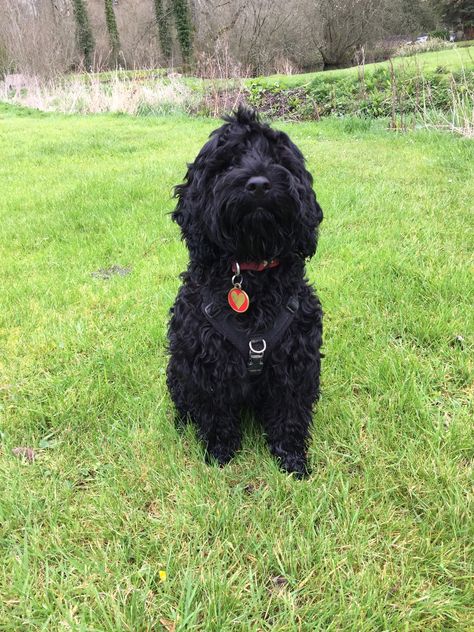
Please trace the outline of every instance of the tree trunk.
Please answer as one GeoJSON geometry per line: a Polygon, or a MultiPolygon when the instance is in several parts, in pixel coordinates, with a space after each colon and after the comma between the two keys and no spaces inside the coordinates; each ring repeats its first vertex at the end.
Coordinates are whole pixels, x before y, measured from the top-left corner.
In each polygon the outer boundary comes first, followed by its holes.
{"type": "Polygon", "coordinates": [[[104,0],[105,4],[105,11],[106,23],[111,49],[111,64],[114,68],[117,67],[119,55],[121,49],[119,36],[113,5],[113,0],[104,0]]]}
{"type": "Polygon", "coordinates": [[[192,28],[191,15],[188,0],[172,0],[173,11],[175,19],[177,34],[182,56],[184,69],[188,69],[192,53],[192,28]]]}
{"type": "Polygon", "coordinates": [[[165,0],[154,0],[154,6],[156,22],[158,27],[158,31],[161,51],[166,62],[171,58],[172,47],[171,29],[170,20],[170,9],[165,0]]]}
{"type": "Polygon", "coordinates": [[[95,44],[84,0],[73,0],[74,15],[76,23],[76,35],[77,43],[82,59],[82,61],[88,71],[92,70],[92,58],[95,44]]]}

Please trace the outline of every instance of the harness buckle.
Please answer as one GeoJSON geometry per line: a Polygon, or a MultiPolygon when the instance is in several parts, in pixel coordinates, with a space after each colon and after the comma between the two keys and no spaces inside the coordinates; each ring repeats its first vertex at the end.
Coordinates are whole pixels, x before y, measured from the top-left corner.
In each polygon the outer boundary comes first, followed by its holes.
{"type": "Polygon", "coordinates": [[[289,312],[293,314],[297,311],[299,303],[296,297],[291,297],[286,306],[289,312]]]}
{"type": "Polygon", "coordinates": [[[267,346],[265,339],[261,338],[254,338],[249,341],[249,355],[248,362],[247,366],[249,373],[256,375],[260,374],[262,372],[264,363],[264,356],[267,346]]]}

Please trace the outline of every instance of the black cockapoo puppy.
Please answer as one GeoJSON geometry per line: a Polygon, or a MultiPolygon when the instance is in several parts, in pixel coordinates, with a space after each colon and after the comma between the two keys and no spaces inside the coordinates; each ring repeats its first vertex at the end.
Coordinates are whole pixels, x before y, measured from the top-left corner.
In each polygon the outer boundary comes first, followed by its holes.
{"type": "Polygon", "coordinates": [[[193,163],[188,168],[184,184],[176,186],[177,206],[171,217],[179,224],[189,251],[190,261],[175,303],[169,325],[169,345],[168,386],[180,420],[193,420],[206,447],[207,453],[223,465],[232,458],[241,443],[240,417],[244,410],[250,410],[263,425],[270,449],[285,470],[303,477],[307,472],[306,453],[313,407],[319,393],[320,351],[322,340],[322,312],[319,300],[305,277],[305,259],[313,256],[316,249],[318,228],[323,216],[312,188],[312,175],[306,170],[303,155],[286,134],[261,123],[255,112],[240,106],[235,114],[225,118],[226,124],[213,132],[193,163]]]}

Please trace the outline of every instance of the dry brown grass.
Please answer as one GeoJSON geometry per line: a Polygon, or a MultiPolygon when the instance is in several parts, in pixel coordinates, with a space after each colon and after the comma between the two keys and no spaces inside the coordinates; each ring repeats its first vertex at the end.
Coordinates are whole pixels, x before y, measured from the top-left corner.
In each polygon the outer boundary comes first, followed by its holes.
{"type": "Polygon", "coordinates": [[[34,77],[26,78],[22,89],[10,89],[6,82],[0,83],[0,100],[45,111],[52,111],[64,113],[79,113],[86,114],[107,112],[126,113],[133,115],[150,112],[188,111],[196,98],[191,89],[178,77],[158,79],[147,81],[120,78],[118,73],[113,73],[110,79],[105,84],[97,75],[83,75],[70,79],[60,78],[45,80],[34,77]]]}
{"type": "Polygon", "coordinates": [[[457,80],[452,74],[450,79],[451,85],[450,84],[451,103],[449,112],[444,113],[429,106],[429,101],[430,95],[426,95],[423,91],[423,103],[420,107],[419,117],[420,117],[428,129],[436,129],[448,131],[469,138],[474,138],[474,91],[464,71],[461,78],[457,80]]]}

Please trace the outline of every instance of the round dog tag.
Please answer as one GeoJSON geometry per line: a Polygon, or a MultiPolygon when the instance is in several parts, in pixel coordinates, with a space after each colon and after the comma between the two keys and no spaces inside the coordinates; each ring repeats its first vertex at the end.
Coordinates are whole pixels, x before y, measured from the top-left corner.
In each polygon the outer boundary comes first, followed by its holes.
{"type": "Polygon", "coordinates": [[[231,308],[238,313],[242,313],[248,310],[249,304],[249,297],[245,291],[237,287],[234,287],[229,290],[228,295],[228,302],[231,308]]]}

